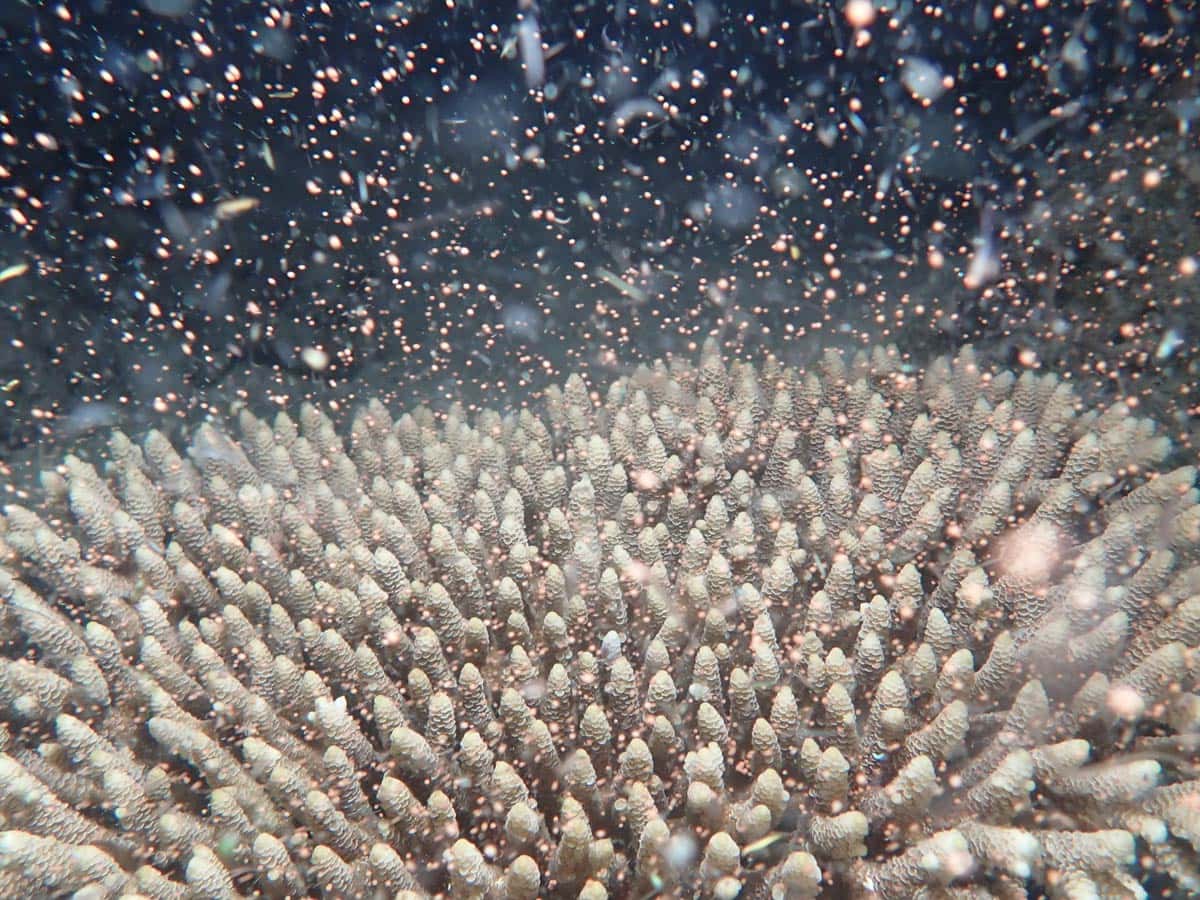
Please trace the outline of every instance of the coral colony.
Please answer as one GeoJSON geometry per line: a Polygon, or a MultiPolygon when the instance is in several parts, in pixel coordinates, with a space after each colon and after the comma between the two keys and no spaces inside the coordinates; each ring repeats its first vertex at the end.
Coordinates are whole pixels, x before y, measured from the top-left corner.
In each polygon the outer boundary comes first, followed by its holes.
{"type": "Polygon", "coordinates": [[[1168,467],[1171,442],[1125,404],[1087,410],[1055,375],[984,371],[969,350],[914,374],[885,347],[851,357],[830,351],[808,369],[726,362],[709,346],[698,361],[647,365],[605,387],[573,375],[534,412],[393,411],[368,403],[343,433],[319,410],[202,425],[184,447],[153,430],[137,441],[115,431],[101,461],[69,457],[42,476],[42,499],[7,506],[0,521],[0,825],[0,895],[103,897],[650,897],[1128,897],[1200,891],[1200,784],[1195,763],[1200,720],[1200,499],[1194,467],[1168,467]]]}

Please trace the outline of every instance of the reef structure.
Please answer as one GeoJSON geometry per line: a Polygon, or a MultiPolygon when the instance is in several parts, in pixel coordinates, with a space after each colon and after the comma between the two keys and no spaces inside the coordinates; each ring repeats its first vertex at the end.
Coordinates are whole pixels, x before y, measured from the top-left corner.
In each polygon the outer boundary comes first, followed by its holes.
{"type": "Polygon", "coordinates": [[[598,393],[576,374],[548,394],[538,413],[362,407],[345,436],[313,405],[266,421],[243,409],[231,422],[201,425],[182,451],[156,430],[137,443],[115,431],[100,462],[69,457],[42,477],[43,500],[5,507],[0,532],[0,894],[100,897],[635,897],[1138,897],[1151,877],[1186,892],[1200,891],[1200,788],[1196,763],[1200,724],[1200,500],[1195,467],[1164,468],[1171,441],[1124,403],[1091,411],[1055,375],[984,371],[970,351],[909,373],[894,350],[825,355],[810,368],[725,361],[712,345],[699,358],[645,365],[598,393]]]}

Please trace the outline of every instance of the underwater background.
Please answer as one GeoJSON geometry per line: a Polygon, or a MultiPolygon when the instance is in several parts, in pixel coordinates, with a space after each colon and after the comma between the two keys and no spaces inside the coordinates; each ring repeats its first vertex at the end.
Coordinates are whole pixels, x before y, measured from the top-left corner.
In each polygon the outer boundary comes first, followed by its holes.
{"type": "Polygon", "coordinates": [[[776,0],[762,3],[425,0],[8,0],[0,19],[0,894],[40,896],[1187,897],[1200,893],[1200,386],[1200,4],[1141,0],[776,0]]]}
{"type": "Polygon", "coordinates": [[[1194,429],[1197,165],[1196,10],[1188,3],[911,3],[615,4],[86,2],[63,4],[17,1],[0,10],[5,221],[0,247],[5,452],[132,417],[189,416],[238,393],[324,399],[358,392],[444,400],[478,387],[520,403],[566,371],[616,372],[717,336],[732,354],[762,347],[799,360],[823,349],[895,342],[921,360],[971,341],[990,361],[1051,369],[1107,396],[1135,396],[1189,439],[1194,429]]]}

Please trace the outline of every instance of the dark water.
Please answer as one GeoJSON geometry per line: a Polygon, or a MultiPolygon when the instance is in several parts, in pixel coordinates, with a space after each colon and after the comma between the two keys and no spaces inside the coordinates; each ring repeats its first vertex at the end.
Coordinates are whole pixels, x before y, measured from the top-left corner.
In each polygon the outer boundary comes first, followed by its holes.
{"type": "Polygon", "coordinates": [[[7,206],[0,235],[0,383],[8,413],[0,422],[5,454],[114,420],[193,415],[247,394],[328,399],[383,392],[422,397],[504,396],[516,404],[570,370],[613,372],[720,337],[730,351],[804,357],[825,346],[897,342],[918,361],[971,340],[997,363],[1052,367],[1110,396],[1136,395],[1185,437],[1194,432],[1198,164],[1192,122],[1200,113],[1194,80],[1196,13],[1190,4],[876,4],[783,3],[723,4],[245,3],[85,1],[67,4],[10,2],[0,14],[0,63],[9,89],[0,103],[0,186],[7,206]]]}
{"type": "Polygon", "coordinates": [[[1200,176],[1196,3],[853,0],[846,2],[481,2],[477,0],[226,2],[219,0],[7,0],[0,10],[0,506],[24,492],[35,470],[114,425],[175,433],[246,404],[261,413],[311,400],[332,414],[376,395],[401,408],[423,402],[519,409],[576,371],[600,385],[646,361],[687,356],[714,339],[727,357],[807,362],[831,346],[858,350],[895,342],[911,371],[969,343],[986,365],[1055,372],[1075,383],[1086,403],[1122,400],[1160,421],[1177,458],[1193,462],[1200,429],[1200,176]]]}

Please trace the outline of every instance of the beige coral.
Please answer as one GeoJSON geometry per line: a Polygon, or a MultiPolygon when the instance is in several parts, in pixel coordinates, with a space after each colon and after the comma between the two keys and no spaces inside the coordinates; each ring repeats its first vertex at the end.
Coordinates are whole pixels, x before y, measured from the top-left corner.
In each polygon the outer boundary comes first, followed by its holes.
{"type": "Polygon", "coordinates": [[[136,444],[118,432],[98,466],[73,457],[43,476],[44,504],[7,507],[0,523],[0,715],[0,894],[88,891],[90,896],[364,895],[485,897],[690,895],[806,898],[830,891],[886,897],[1021,896],[1030,882],[1053,896],[1136,896],[1144,877],[1200,891],[1197,658],[1200,641],[1200,507],[1194,467],[1160,470],[1171,443],[1124,405],[1087,411],[1055,376],[983,372],[969,350],[913,375],[886,348],[848,358],[832,351],[807,369],[725,362],[710,346],[697,364],[660,363],[613,382],[601,402],[578,374],[547,395],[542,413],[415,409],[395,419],[376,401],[355,415],[346,440],[315,406],[268,423],[242,410],[236,438],[205,424],[182,452],[158,431],[136,444]]]}

